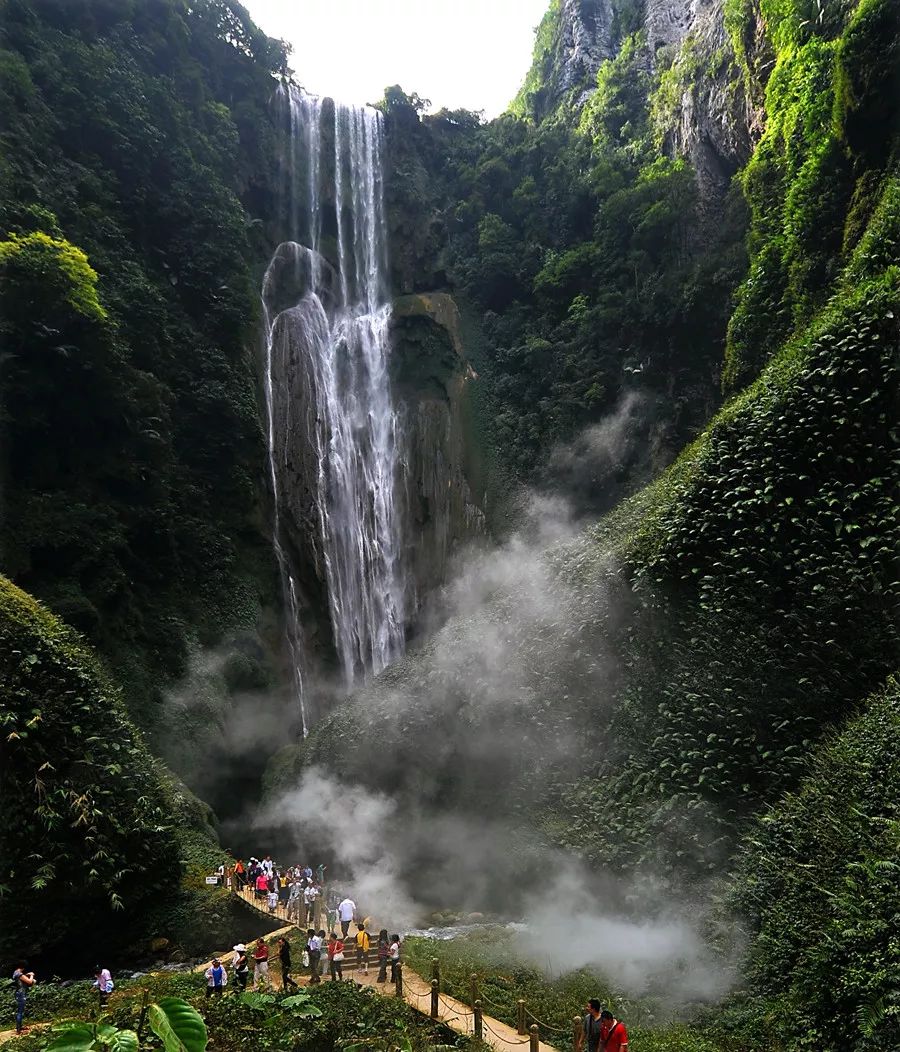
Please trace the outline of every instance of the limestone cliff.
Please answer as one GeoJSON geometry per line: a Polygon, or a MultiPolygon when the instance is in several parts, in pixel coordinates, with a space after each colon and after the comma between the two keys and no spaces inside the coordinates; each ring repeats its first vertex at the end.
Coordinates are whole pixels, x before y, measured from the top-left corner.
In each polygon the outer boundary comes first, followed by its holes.
{"type": "Polygon", "coordinates": [[[723,0],[648,0],[642,9],[629,8],[615,0],[558,0],[549,10],[537,34],[533,65],[514,107],[541,121],[566,101],[579,109],[592,93],[601,64],[616,55],[624,37],[637,32],[646,50],[646,64],[654,73],[661,91],[655,109],[657,135],[666,153],[688,157],[696,172],[702,208],[715,211],[735,172],[747,159],[761,123],[760,110],[746,96],[744,81],[737,66],[725,22],[723,0]]]}

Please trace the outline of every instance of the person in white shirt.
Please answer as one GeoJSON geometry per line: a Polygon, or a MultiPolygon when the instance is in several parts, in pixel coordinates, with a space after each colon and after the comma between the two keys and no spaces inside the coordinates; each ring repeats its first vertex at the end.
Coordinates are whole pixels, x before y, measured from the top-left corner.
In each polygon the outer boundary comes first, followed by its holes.
{"type": "Polygon", "coordinates": [[[306,908],[306,924],[313,924],[315,920],[315,906],[319,893],[319,888],[314,884],[307,887],[303,893],[303,897],[306,908]]]}
{"type": "Polygon", "coordinates": [[[97,977],[93,985],[98,988],[99,996],[99,1002],[101,1007],[106,1006],[109,996],[113,989],[114,985],[110,971],[107,968],[97,969],[97,977]]]}
{"type": "Polygon", "coordinates": [[[267,855],[261,863],[261,866],[267,877],[273,876],[274,872],[274,864],[270,855],[267,855]]]}
{"type": "Polygon", "coordinates": [[[346,897],[338,904],[338,912],[343,938],[348,936],[350,924],[355,919],[356,909],[356,905],[350,897],[346,897]]]}
{"type": "Polygon", "coordinates": [[[391,971],[391,981],[396,983],[398,970],[400,963],[401,940],[399,934],[393,934],[389,951],[390,955],[391,971]]]}
{"type": "Polygon", "coordinates": [[[320,982],[320,976],[319,972],[320,966],[322,941],[311,927],[307,933],[308,937],[307,942],[307,950],[310,960],[310,984],[316,984],[320,982]]]}
{"type": "Polygon", "coordinates": [[[210,967],[206,970],[205,975],[207,982],[206,996],[209,997],[215,995],[221,996],[227,983],[227,973],[224,967],[216,957],[212,962],[210,967]]]}

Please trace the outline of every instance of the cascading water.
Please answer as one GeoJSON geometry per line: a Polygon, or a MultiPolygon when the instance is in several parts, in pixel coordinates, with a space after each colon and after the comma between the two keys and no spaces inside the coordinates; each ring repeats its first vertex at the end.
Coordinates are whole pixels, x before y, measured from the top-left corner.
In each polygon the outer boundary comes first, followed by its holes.
{"type": "Polygon", "coordinates": [[[274,507],[274,546],[284,586],[288,633],[304,732],[307,728],[303,688],[304,651],[296,560],[291,554],[304,548],[298,536],[306,530],[319,577],[325,585],[334,645],[347,684],[383,668],[403,653],[406,615],[399,487],[403,440],[400,418],[393,404],[388,368],[390,311],[383,195],[381,114],[370,108],[332,104],[282,85],[278,98],[286,113],[287,137],[285,214],[291,238],[278,246],[266,271],[262,292],[266,341],[265,384],[270,472],[274,507]],[[331,190],[325,178],[333,171],[333,213],[321,206],[331,190]],[[333,154],[327,157],[331,136],[333,112],[333,154]]]}

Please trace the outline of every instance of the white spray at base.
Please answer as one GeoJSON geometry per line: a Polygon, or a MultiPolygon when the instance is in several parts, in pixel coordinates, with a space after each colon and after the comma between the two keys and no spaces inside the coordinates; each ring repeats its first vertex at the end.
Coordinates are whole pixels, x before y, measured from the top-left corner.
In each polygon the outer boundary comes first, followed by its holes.
{"type": "MultiPolygon", "coordinates": [[[[588,871],[578,860],[562,851],[547,852],[546,879],[537,883],[510,925],[516,955],[552,977],[585,968],[600,975],[624,995],[634,997],[650,994],[676,1005],[689,1001],[711,1002],[722,998],[735,978],[730,964],[712,952],[701,936],[702,916],[685,915],[683,907],[669,906],[648,887],[637,892],[609,874],[588,871]]],[[[417,901],[403,863],[415,849],[414,838],[426,830],[446,852],[441,866],[448,901],[464,900],[467,887],[490,875],[493,861],[489,845],[497,832],[485,815],[481,822],[447,821],[399,812],[393,799],[370,790],[338,782],[320,767],[306,769],[298,787],[279,796],[256,818],[261,830],[282,822],[294,827],[300,841],[340,860],[339,893],[352,896],[362,915],[404,933],[419,926],[429,909],[417,901]]]]}
{"type": "Polygon", "coordinates": [[[401,527],[397,498],[403,440],[399,417],[393,403],[388,372],[390,308],[387,287],[387,263],[382,160],[382,117],[374,108],[330,104],[283,84],[277,98],[287,114],[288,140],[285,163],[288,180],[286,208],[291,237],[277,247],[265,275],[261,292],[265,331],[265,389],[269,467],[273,502],[273,544],[282,580],[288,637],[304,736],[308,731],[303,681],[305,663],[298,582],[291,554],[301,546],[299,538],[312,533],[317,574],[324,578],[334,645],[346,685],[379,671],[403,653],[406,612],[401,527]],[[323,121],[333,112],[334,159],[324,157],[323,121]],[[323,215],[322,202],[328,192],[322,173],[333,171],[333,216],[323,215]],[[322,252],[324,229],[334,230],[331,264],[322,252]]]}

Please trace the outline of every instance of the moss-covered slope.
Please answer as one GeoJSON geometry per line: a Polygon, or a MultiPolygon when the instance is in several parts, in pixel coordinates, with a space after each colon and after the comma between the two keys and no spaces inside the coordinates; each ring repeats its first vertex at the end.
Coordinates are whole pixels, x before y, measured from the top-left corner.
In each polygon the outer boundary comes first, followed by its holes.
{"type": "Polygon", "coordinates": [[[0,946],[5,957],[43,955],[46,960],[64,946],[73,958],[101,946],[111,955],[146,932],[144,912],[153,904],[174,901],[186,865],[208,864],[216,855],[215,837],[205,820],[149,754],[143,740],[126,715],[121,697],[77,635],[37,602],[6,579],[0,578],[0,829],[0,946]]]}

